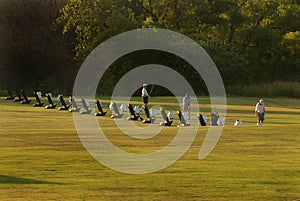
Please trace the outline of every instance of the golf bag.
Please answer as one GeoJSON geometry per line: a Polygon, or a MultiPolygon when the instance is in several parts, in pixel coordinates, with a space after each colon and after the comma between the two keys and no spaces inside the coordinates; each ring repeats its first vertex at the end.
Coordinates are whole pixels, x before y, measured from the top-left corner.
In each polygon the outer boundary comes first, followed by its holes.
{"type": "Polygon", "coordinates": [[[33,92],[34,95],[37,103],[32,104],[34,105],[32,106],[37,107],[43,106],[44,103],[41,101],[42,96],[40,95],[42,95],[41,91],[36,91],[38,92],[33,92]]]}
{"type": "Polygon", "coordinates": [[[58,99],[59,99],[62,105],[63,106],[57,109],[59,110],[68,110],[70,106],[66,104],[65,100],[64,99],[62,94],[60,94],[59,96],[58,94],[58,99]]]}
{"type": "Polygon", "coordinates": [[[197,116],[201,125],[202,126],[206,126],[206,116],[201,114],[197,114],[199,115],[197,116]]]}
{"type": "Polygon", "coordinates": [[[74,97],[70,96],[69,99],[70,104],[71,102],[72,108],[68,111],[73,112],[79,112],[81,108],[79,107],[78,106],[76,101],[74,97]]]}
{"type": "Polygon", "coordinates": [[[22,89],[21,88],[21,92],[24,98],[23,99],[20,103],[23,104],[28,104],[32,101],[30,100],[29,100],[24,90],[22,89]]]}
{"type": "Polygon", "coordinates": [[[143,120],[143,123],[154,123],[155,119],[156,118],[151,117],[151,115],[150,115],[148,107],[144,107],[145,113],[147,117],[147,119],[143,120]]]}
{"type": "Polygon", "coordinates": [[[178,116],[180,120],[180,126],[190,126],[190,124],[186,123],[186,121],[181,111],[177,111],[178,116]]]}
{"type": "Polygon", "coordinates": [[[6,100],[14,100],[15,99],[15,95],[13,95],[12,91],[8,88],[7,87],[8,97],[7,95],[6,100]]]}
{"type": "Polygon", "coordinates": [[[135,111],[134,110],[131,104],[128,104],[128,108],[131,115],[131,116],[126,119],[129,120],[139,120],[137,119],[143,120],[143,119],[140,115],[140,114],[135,111]]]}
{"type": "Polygon", "coordinates": [[[46,93],[46,96],[49,103],[50,104],[45,107],[47,109],[54,109],[55,108],[57,104],[53,102],[52,97],[52,93],[46,93]]]}
{"type": "Polygon", "coordinates": [[[124,115],[120,113],[117,105],[115,102],[112,102],[110,105],[110,109],[115,113],[110,117],[113,118],[120,118],[124,115]]]}
{"type": "Polygon", "coordinates": [[[23,99],[21,95],[19,90],[17,90],[15,91],[17,96],[15,100],[13,101],[18,102],[24,101],[23,100],[23,99]]]}
{"type": "Polygon", "coordinates": [[[95,116],[105,116],[107,112],[104,112],[102,106],[101,102],[98,100],[96,100],[96,107],[98,111],[99,112],[95,112],[95,116]]]}
{"type": "Polygon", "coordinates": [[[81,114],[89,114],[93,111],[90,109],[89,109],[88,105],[89,107],[89,101],[86,99],[82,98],[82,105],[85,111],[80,111],[81,114]]]}
{"type": "Polygon", "coordinates": [[[161,113],[164,120],[164,122],[161,122],[160,125],[163,126],[171,126],[173,122],[172,120],[168,120],[170,119],[168,118],[164,108],[160,108],[161,113]]]}

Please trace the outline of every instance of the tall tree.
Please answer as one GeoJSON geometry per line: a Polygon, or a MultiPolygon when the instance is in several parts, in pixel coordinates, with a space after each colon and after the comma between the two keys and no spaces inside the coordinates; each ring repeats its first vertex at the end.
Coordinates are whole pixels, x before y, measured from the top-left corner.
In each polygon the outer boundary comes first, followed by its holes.
{"type": "MultiPolygon", "coordinates": [[[[298,1],[292,0],[277,1],[273,0],[263,0],[259,1],[253,0],[177,0],[173,1],[165,0],[111,0],[107,1],[101,0],[70,0],[66,6],[61,10],[61,15],[56,22],[64,26],[64,33],[73,32],[76,38],[76,56],[82,61],[96,46],[108,38],[128,30],[145,27],[156,27],[170,29],[185,34],[198,42],[207,50],[217,65],[227,86],[252,83],[291,79],[299,81],[299,51],[300,6],[298,1]],[[288,73],[284,77],[281,73],[283,69],[288,73]]],[[[170,62],[175,68],[190,71],[189,67],[175,59],[178,63],[170,62]]],[[[129,68],[126,62],[117,68],[125,70],[129,68]]],[[[198,78],[189,77],[193,80],[198,78]]]]}

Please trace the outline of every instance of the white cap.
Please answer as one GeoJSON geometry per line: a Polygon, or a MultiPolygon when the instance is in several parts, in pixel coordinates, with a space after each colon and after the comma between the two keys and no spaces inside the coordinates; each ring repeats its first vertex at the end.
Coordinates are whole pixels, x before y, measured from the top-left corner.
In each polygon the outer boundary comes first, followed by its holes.
{"type": "Polygon", "coordinates": [[[261,99],[260,98],[259,103],[263,103],[264,101],[265,100],[261,99]]]}
{"type": "Polygon", "coordinates": [[[148,84],[144,84],[141,86],[146,87],[148,86],[148,84]]]}

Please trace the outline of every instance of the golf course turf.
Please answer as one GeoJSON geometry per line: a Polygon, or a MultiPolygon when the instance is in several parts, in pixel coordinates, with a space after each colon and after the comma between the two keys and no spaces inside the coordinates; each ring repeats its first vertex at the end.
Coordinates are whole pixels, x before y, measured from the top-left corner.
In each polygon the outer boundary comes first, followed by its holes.
{"type": "MultiPolygon", "coordinates": [[[[204,160],[199,160],[198,154],[209,126],[199,127],[197,135],[191,147],[178,161],[165,169],[150,174],[126,174],[112,170],[95,160],[84,147],[79,138],[75,129],[72,114],[66,111],[47,110],[43,107],[34,107],[5,100],[0,97],[0,200],[68,200],[72,201],[105,200],[204,200],[300,200],[300,103],[299,99],[277,98],[265,98],[266,116],[265,123],[261,126],[257,126],[254,110],[258,98],[236,97],[228,97],[227,114],[222,135],[214,150],[204,160]],[[236,119],[242,119],[242,126],[233,126],[236,119]]],[[[116,146],[126,151],[136,153],[148,153],[162,149],[174,138],[178,129],[179,119],[175,119],[172,127],[166,127],[156,136],[150,139],[143,140],[133,139],[126,135],[122,134],[110,117],[111,113],[108,108],[103,108],[109,113],[104,117],[96,117],[109,140],[116,146]]],[[[168,109],[178,110],[179,106],[173,97],[151,97],[149,105],[161,105],[168,109]]],[[[201,112],[207,115],[210,121],[210,99],[206,97],[198,97],[201,112]]],[[[132,100],[133,105],[142,104],[139,97],[132,100]]],[[[103,105],[109,103],[109,98],[102,98],[103,105]]],[[[192,114],[192,120],[197,120],[196,114],[192,114]]],[[[134,122],[138,125],[143,126],[141,122],[134,122]]],[[[159,126],[159,118],[155,123],[159,126]]]]}

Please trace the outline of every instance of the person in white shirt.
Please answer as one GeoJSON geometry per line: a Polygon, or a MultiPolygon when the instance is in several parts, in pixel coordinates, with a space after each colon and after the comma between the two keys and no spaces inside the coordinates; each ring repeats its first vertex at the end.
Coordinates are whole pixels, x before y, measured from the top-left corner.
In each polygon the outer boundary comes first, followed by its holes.
{"type": "Polygon", "coordinates": [[[260,99],[256,105],[255,110],[256,117],[258,118],[257,125],[261,125],[264,121],[265,117],[265,113],[264,100],[262,99],[260,99]]]}
{"type": "Polygon", "coordinates": [[[142,94],[143,102],[144,103],[143,107],[148,107],[148,101],[149,95],[147,89],[148,84],[147,86],[147,84],[143,84],[142,94]]]}
{"type": "Polygon", "coordinates": [[[187,93],[186,93],[183,99],[183,111],[188,115],[188,119],[186,120],[190,120],[190,110],[191,98],[189,94],[187,93]]]}

